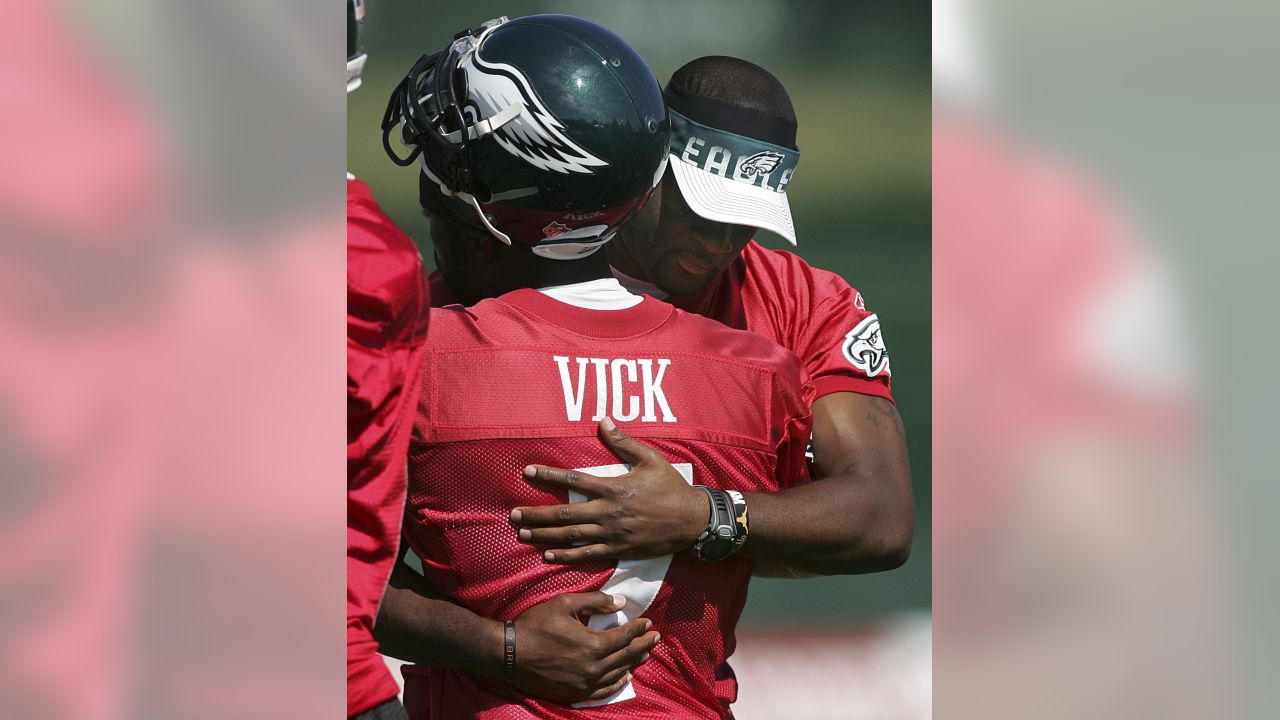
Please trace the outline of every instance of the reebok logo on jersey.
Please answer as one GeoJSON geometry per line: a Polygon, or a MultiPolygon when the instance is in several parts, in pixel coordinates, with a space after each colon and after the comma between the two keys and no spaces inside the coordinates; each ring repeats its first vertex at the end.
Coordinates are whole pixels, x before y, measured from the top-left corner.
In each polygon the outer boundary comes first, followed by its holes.
{"type": "Polygon", "coordinates": [[[553,355],[564,394],[567,421],[577,422],[582,420],[586,388],[589,378],[594,382],[595,410],[591,420],[596,423],[607,415],[617,421],[658,422],[661,413],[661,422],[670,423],[677,422],[662,388],[663,377],[672,360],[665,358],[617,359],[572,357],[577,373],[570,372],[571,357],[553,355]],[[593,370],[588,373],[588,364],[593,370]]]}

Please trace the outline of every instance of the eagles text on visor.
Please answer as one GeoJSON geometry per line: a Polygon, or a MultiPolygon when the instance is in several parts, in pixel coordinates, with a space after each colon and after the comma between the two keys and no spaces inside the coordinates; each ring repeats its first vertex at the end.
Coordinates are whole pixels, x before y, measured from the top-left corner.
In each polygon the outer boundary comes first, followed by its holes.
{"type": "Polygon", "coordinates": [[[699,124],[672,110],[670,114],[671,125],[670,148],[676,158],[701,170],[723,178],[770,189],[777,193],[784,193],[794,173],[800,158],[799,151],[699,124]]]}
{"type": "Polygon", "coordinates": [[[666,163],[668,123],[660,90],[647,65],[621,38],[595,23],[566,15],[536,15],[509,21],[503,17],[462,33],[443,52],[422,56],[393,93],[383,120],[384,148],[396,163],[407,166],[417,160],[428,183],[422,189],[424,206],[447,212],[471,226],[481,226],[502,242],[528,245],[540,256],[568,260],[594,253],[647,200],[666,163]],[[398,128],[409,153],[402,157],[392,148],[389,135],[398,128]]]}

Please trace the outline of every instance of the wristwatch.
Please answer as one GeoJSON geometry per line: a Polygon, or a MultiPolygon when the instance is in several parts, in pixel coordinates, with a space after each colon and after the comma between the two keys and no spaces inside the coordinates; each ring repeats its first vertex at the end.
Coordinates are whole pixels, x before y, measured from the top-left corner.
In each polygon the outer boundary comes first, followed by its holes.
{"type": "Polygon", "coordinates": [[[714,489],[703,486],[693,486],[707,493],[710,503],[710,510],[707,528],[699,535],[693,547],[693,554],[700,559],[710,561],[722,560],[730,556],[742,546],[746,539],[748,531],[748,516],[745,500],[739,492],[714,489]]]}

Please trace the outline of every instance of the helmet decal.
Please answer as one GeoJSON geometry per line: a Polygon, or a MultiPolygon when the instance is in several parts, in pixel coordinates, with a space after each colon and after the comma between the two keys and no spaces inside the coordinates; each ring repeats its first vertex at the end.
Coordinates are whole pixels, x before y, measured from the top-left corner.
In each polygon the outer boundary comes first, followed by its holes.
{"type": "Polygon", "coordinates": [[[460,65],[466,72],[469,99],[466,109],[472,122],[491,117],[518,102],[524,104],[524,111],[495,131],[493,137],[507,152],[524,160],[537,168],[563,174],[594,174],[593,167],[603,167],[609,164],[580,146],[562,132],[564,126],[546,107],[532,90],[528,80],[517,68],[505,63],[487,63],[475,51],[460,65]]]}

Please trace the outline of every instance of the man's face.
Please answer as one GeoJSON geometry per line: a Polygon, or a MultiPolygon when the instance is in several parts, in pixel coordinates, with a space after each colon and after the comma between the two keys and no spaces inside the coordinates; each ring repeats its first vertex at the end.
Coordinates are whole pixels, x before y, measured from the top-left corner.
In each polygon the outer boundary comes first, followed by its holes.
{"type": "Polygon", "coordinates": [[[686,204],[672,175],[667,173],[648,205],[619,238],[632,258],[647,277],[641,278],[653,283],[672,296],[681,297],[697,293],[732,263],[756,232],[756,228],[710,221],[699,216],[686,204]]]}

